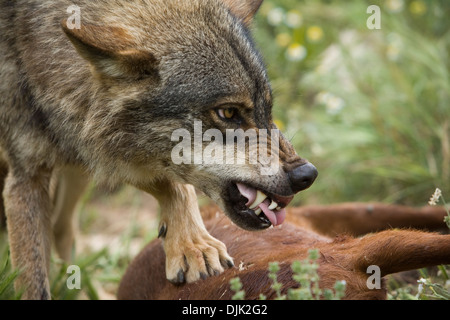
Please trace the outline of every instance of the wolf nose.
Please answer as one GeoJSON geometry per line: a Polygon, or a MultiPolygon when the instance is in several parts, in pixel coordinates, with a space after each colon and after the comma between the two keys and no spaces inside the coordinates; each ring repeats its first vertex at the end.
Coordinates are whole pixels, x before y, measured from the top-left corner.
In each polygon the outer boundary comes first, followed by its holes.
{"type": "Polygon", "coordinates": [[[318,175],[318,172],[315,166],[308,162],[297,167],[290,171],[288,174],[291,184],[292,190],[296,193],[300,191],[304,190],[310,187],[315,180],[318,175]]]}

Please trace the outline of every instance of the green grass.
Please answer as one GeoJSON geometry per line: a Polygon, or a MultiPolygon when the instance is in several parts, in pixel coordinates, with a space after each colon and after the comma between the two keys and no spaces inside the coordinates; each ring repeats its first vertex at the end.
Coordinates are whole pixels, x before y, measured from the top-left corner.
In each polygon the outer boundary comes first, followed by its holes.
{"type": "Polygon", "coordinates": [[[0,300],[16,300],[20,299],[21,293],[15,291],[14,286],[14,281],[18,274],[18,270],[14,270],[11,267],[9,252],[9,249],[7,243],[7,237],[5,233],[0,233],[0,300]]]}
{"type": "Polygon", "coordinates": [[[333,203],[347,201],[374,201],[393,202],[413,205],[422,204],[437,184],[444,190],[450,190],[450,71],[448,52],[450,48],[449,19],[450,1],[396,1],[403,4],[402,9],[394,12],[390,1],[317,1],[277,0],[264,3],[257,21],[256,38],[267,63],[275,94],[275,117],[300,154],[315,164],[319,171],[319,177],[311,188],[296,197],[296,203],[333,203]],[[370,3],[381,7],[381,30],[370,30],[365,26],[369,15],[365,12],[370,3]],[[274,25],[272,17],[275,11],[285,16],[295,14],[301,16],[301,23],[293,27],[284,21],[274,25]],[[301,46],[307,54],[301,58],[290,55],[295,46],[301,46]]]}
{"type": "MultiPolygon", "coordinates": [[[[271,288],[275,293],[275,300],[340,300],[345,297],[346,281],[336,281],[334,288],[327,288],[323,289],[319,287],[319,282],[320,278],[317,271],[319,267],[318,260],[320,255],[318,249],[310,249],[308,252],[308,258],[301,261],[294,261],[291,266],[293,272],[292,279],[298,284],[298,288],[288,288],[287,294],[282,294],[283,283],[278,282],[278,273],[280,269],[279,263],[275,261],[270,263],[268,267],[268,276],[272,283],[271,288]]],[[[232,296],[232,300],[245,300],[245,290],[238,276],[230,280],[230,289],[236,293],[232,296]]],[[[261,293],[259,299],[264,301],[267,297],[261,293]]]]}
{"type": "MultiPolygon", "coordinates": [[[[94,249],[86,248],[79,254],[72,253],[73,258],[70,264],[59,259],[54,251],[52,254],[50,276],[50,287],[52,300],[67,300],[86,299],[90,300],[107,299],[114,299],[121,278],[135,254],[147,243],[156,237],[157,229],[151,226],[153,222],[150,213],[148,225],[143,226],[137,219],[138,214],[142,215],[146,214],[144,206],[142,193],[129,187],[125,187],[112,194],[105,194],[93,188],[88,189],[79,206],[77,218],[78,232],[81,237],[85,237],[100,235],[110,227],[111,222],[121,218],[122,228],[110,237],[117,239],[117,244],[111,247],[107,244],[99,249],[95,243],[96,237],[87,241],[94,245],[94,249]],[[69,289],[67,282],[72,273],[67,270],[70,265],[74,265],[80,268],[80,289],[69,289]],[[110,208],[116,208],[119,212],[115,215],[120,215],[121,208],[129,212],[124,218],[116,217],[108,217],[110,208]],[[131,248],[137,240],[138,248],[131,248]]],[[[13,283],[19,272],[11,267],[6,230],[0,230],[0,300],[13,300],[20,299],[21,292],[15,292],[13,283]]],[[[75,247],[81,244],[75,238],[75,247]]]]}

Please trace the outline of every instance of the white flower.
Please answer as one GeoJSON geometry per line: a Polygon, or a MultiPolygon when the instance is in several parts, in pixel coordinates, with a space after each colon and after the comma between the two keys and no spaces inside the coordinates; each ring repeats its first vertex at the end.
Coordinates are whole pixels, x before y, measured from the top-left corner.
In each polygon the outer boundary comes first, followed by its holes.
{"type": "Polygon", "coordinates": [[[316,101],[320,104],[321,104],[325,105],[327,113],[333,115],[335,115],[341,112],[341,110],[345,107],[346,103],[345,102],[342,98],[335,95],[329,92],[321,92],[316,96],[316,101]]]}
{"type": "Polygon", "coordinates": [[[286,16],[286,25],[294,29],[297,28],[301,26],[303,22],[303,18],[300,12],[296,10],[292,10],[288,12],[286,16]]]}
{"type": "Polygon", "coordinates": [[[267,14],[268,23],[273,26],[277,26],[281,24],[283,22],[285,15],[284,10],[281,8],[277,7],[269,11],[268,16],[267,14]]]}
{"type": "Polygon", "coordinates": [[[339,113],[345,106],[345,102],[342,98],[335,96],[328,100],[326,107],[328,113],[334,115],[339,113]]]}
{"type": "Polygon", "coordinates": [[[416,297],[417,299],[422,293],[424,288],[425,287],[423,286],[427,284],[427,280],[423,278],[420,278],[420,279],[416,281],[419,283],[418,287],[418,291],[416,297]]]}
{"type": "Polygon", "coordinates": [[[303,60],[306,56],[307,55],[307,51],[305,47],[300,44],[296,43],[294,43],[289,46],[286,52],[286,58],[291,61],[299,61],[303,60]]]}
{"type": "Polygon", "coordinates": [[[431,197],[428,203],[431,207],[432,206],[436,205],[440,198],[442,194],[441,190],[438,188],[437,187],[434,193],[431,197]]]}
{"type": "Polygon", "coordinates": [[[427,280],[423,278],[420,278],[420,279],[416,281],[421,284],[426,284],[427,282],[427,280]]]}
{"type": "Polygon", "coordinates": [[[404,6],[404,1],[402,0],[387,0],[386,2],[386,6],[389,11],[392,12],[400,12],[403,10],[404,6]]]}
{"type": "Polygon", "coordinates": [[[423,285],[421,282],[418,286],[418,293],[416,294],[420,295],[422,293],[423,289],[423,285]]]}

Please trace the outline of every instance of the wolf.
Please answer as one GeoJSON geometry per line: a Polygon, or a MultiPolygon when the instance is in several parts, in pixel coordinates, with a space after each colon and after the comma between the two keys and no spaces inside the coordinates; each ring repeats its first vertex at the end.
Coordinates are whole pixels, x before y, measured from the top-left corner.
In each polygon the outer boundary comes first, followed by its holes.
{"type": "Polygon", "coordinates": [[[203,223],[198,207],[196,189],[204,193],[217,203],[236,225],[247,230],[259,230],[282,223],[286,213],[285,208],[296,193],[309,187],[317,177],[316,167],[298,155],[288,140],[280,134],[277,153],[279,171],[270,175],[261,175],[262,163],[219,164],[187,163],[175,164],[170,155],[177,142],[171,139],[174,129],[184,128],[193,134],[194,121],[201,121],[203,130],[241,130],[270,131],[276,128],[271,115],[273,96],[264,63],[251,37],[250,24],[263,0],[116,0],[112,1],[64,0],[1,0],[0,6],[0,166],[2,193],[13,266],[21,271],[15,283],[16,288],[24,288],[24,299],[50,299],[48,275],[52,243],[59,255],[68,260],[73,240],[71,218],[76,202],[89,180],[112,187],[127,183],[155,196],[161,207],[159,234],[164,244],[166,278],[175,284],[194,281],[218,274],[234,264],[223,243],[210,236],[203,223]],[[77,8],[79,23],[73,23],[69,8],[77,8]]]}

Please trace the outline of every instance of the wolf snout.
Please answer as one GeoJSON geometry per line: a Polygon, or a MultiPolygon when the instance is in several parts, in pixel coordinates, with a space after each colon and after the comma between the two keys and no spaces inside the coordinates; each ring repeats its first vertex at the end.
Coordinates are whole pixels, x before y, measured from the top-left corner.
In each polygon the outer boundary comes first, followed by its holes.
{"type": "Polygon", "coordinates": [[[318,172],[315,166],[308,162],[295,167],[290,172],[289,170],[288,175],[290,180],[291,188],[294,193],[304,190],[310,187],[318,176],[318,172]]]}

